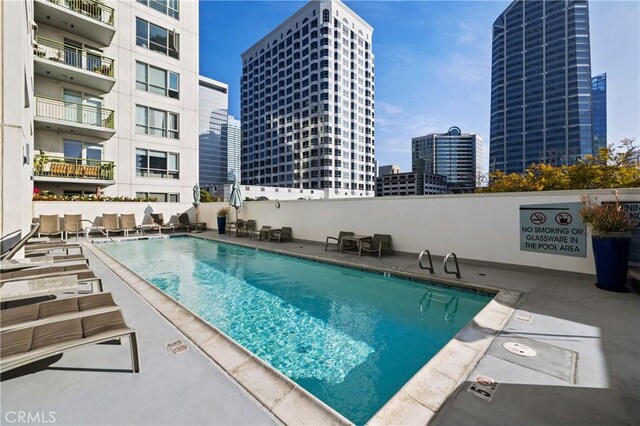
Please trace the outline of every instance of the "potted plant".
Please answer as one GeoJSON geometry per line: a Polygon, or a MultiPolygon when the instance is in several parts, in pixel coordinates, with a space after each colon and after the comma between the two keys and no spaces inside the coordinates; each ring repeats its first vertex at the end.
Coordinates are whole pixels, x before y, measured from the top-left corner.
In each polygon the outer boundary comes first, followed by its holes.
{"type": "Polygon", "coordinates": [[[622,292],[626,291],[626,281],[631,239],[631,231],[633,224],[626,212],[622,210],[618,192],[614,191],[615,202],[598,203],[596,198],[592,200],[588,195],[582,198],[583,206],[580,212],[584,222],[590,226],[596,271],[597,285],[600,289],[622,292]]]}
{"type": "Polygon", "coordinates": [[[217,212],[217,216],[218,234],[224,234],[226,229],[226,218],[229,208],[227,207],[221,207],[217,212]]]}

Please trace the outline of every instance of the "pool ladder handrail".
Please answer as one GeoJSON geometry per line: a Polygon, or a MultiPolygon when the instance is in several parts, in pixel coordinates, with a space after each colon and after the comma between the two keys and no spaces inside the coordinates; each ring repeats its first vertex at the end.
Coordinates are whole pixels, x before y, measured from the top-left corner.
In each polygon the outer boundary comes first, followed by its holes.
{"type": "Polygon", "coordinates": [[[443,262],[443,266],[445,273],[450,274],[455,274],[458,279],[462,278],[461,277],[459,265],[457,257],[455,253],[451,252],[446,255],[443,262]],[[454,271],[449,271],[447,266],[448,264],[448,258],[453,257],[455,265],[456,270],[454,271]]]}
{"type": "Polygon", "coordinates": [[[425,249],[419,254],[418,259],[418,261],[420,269],[425,269],[429,270],[431,274],[435,274],[431,256],[430,251],[426,249],[425,249]],[[429,265],[428,267],[423,266],[423,256],[425,253],[427,254],[429,265]]]}
{"type": "MultiPolygon", "coordinates": [[[[115,242],[115,240],[111,237],[101,228],[95,227],[93,221],[92,221],[88,219],[83,219],[79,221],[78,221],[76,225],[76,231],[75,238],[76,236],[76,241],[78,241],[78,236],[80,227],[79,225],[83,222],[88,222],[91,226],[92,229],[97,229],[104,237],[108,238],[111,242],[115,242]]],[[[85,238],[89,237],[88,236],[88,233],[86,233],[85,238]]]]}

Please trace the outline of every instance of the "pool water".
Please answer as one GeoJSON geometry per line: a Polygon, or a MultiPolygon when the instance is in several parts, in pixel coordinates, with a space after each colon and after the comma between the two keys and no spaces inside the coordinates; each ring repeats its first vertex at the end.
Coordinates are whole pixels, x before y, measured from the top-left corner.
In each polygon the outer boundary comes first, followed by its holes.
{"type": "Polygon", "coordinates": [[[425,364],[469,321],[490,301],[491,296],[423,284],[401,279],[195,238],[183,237],[105,244],[100,247],[157,287],[215,326],[356,424],[364,424],[425,364]]]}

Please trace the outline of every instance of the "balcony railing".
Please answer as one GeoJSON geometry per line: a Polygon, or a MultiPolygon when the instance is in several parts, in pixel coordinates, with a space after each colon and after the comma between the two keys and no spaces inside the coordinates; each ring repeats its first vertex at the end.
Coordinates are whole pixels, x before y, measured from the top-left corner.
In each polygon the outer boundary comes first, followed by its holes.
{"type": "Polygon", "coordinates": [[[49,0],[49,2],[56,4],[75,12],[111,26],[114,26],[114,9],[94,0],[49,0]]]}
{"type": "Polygon", "coordinates": [[[62,157],[55,157],[44,155],[36,155],[34,159],[34,176],[93,180],[103,180],[110,181],[114,180],[114,163],[110,161],[106,161],[76,158],[62,157]]]}
{"type": "Polygon", "coordinates": [[[37,35],[36,40],[37,45],[34,49],[34,54],[38,57],[68,65],[99,74],[110,77],[114,77],[114,60],[103,56],[96,52],[91,51],[51,40],[37,35]]]}
{"type": "Polygon", "coordinates": [[[88,105],[61,100],[41,97],[36,97],[36,116],[61,120],[80,124],[91,125],[110,129],[114,129],[114,111],[100,107],[96,107],[88,105]]]}

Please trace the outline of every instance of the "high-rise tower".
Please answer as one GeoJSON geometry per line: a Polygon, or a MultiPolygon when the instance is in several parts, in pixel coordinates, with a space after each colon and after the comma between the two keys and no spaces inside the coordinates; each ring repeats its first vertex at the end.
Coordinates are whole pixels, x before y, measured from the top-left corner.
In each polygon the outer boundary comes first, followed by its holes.
{"type": "Polygon", "coordinates": [[[530,163],[572,164],[585,155],[593,152],[591,120],[591,79],[588,0],[561,0],[551,1],[529,0],[514,0],[495,21],[493,27],[493,47],[490,138],[490,169],[508,172],[522,172],[530,163]]]}
{"type": "Polygon", "coordinates": [[[322,0],[310,2],[271,32],[242,54],[243,68],[242,83],[242,182],[246,184],[301,188],[324,189],[327,197],[364,196],[373,195],[375,190],[374,121],[374,69],[372,47],[372,27],[338,0],[322,0]]]}

